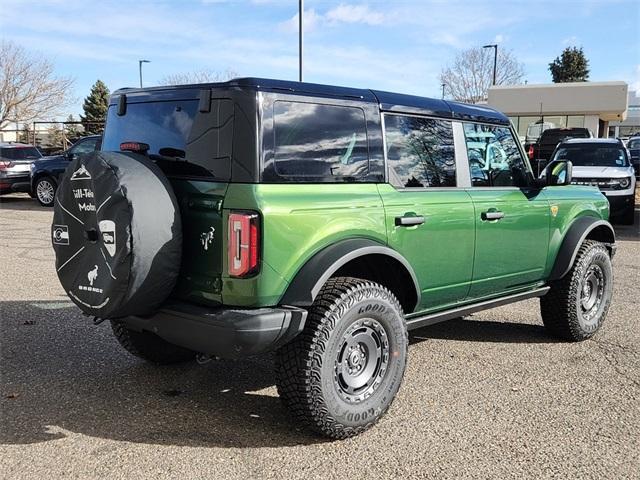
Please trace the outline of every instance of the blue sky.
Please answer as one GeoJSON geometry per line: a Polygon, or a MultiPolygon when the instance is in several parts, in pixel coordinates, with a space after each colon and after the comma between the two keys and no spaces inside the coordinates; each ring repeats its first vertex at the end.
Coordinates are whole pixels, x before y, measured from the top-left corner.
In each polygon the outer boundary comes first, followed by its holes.
{"type": "MultiPolygon", "coordinates": [[[[440,95],[439,71],[462,49],[494,42],[514,53],[524,66],[529,84],[551,82],[547,65],[568,45],[582,46],[590,62],[592,81],[624,80],[640,91],[640,0],[576,1],[518,1],[476,0],[472,1],[388,0],[357,1],[305,0],[305,81],[374,88],[436,97],[440,95]]],[[[148,59],[152,62],[144,66],[145,85],[158,85],[164,75],[203,69],[222,71],[231,70],[242,76],[259,76],[297,80],[297,0],[194,0],[152,1],[0,0],[0,36],[52,58],[58,74],[74,76],[77,102],[71,111],[76,114],[92,83],[100,77],[111,89],[138,85],[138,59],[148,59]]]]}

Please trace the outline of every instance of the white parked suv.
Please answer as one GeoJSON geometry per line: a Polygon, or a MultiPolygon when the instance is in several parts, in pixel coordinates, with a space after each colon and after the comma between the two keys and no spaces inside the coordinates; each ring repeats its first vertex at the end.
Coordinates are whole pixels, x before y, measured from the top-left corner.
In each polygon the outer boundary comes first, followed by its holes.
{"type": "Polygon", "coordinates": [[[610,215],[624,224],[634,224],[634,217],[636,180],[633,166],[631,165],[629,153],[622,141],[618,139],[575,138],[566,140],[557,145],[551,160],[570,160],[573,166],[572,177],[572,184],[598,186],[610,203],[610,215]]]}

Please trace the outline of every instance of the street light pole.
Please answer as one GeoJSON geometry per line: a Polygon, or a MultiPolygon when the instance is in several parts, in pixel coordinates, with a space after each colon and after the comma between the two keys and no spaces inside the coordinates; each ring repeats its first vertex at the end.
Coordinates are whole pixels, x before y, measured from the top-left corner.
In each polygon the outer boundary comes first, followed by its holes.
{"type": "Polygon", "coordinates": [[[442,99],[444,99],[445,95],[445,88],[446,84],[444,83],[441,84],[442,88],[442,99]]]}
{"type": "Polygon", "coordinates": [[[494,56],[493,75],[493,81],[492,85],[496,85],[497,62],[497,55],[498,45],[496,44],[491,44],[487,45],[484,45],[483,48],[493,48],[494,50],[494,56]]]}
{"type": "Polygon", "coordinates": [[[139,78],[140,88],[144,87],[143,86],[142,75],[142,64],[145,63],[150,63],[150,61],[148,60],[139,60],[139,78]]]}
{"type": "Polygon", "coordinates": [[[303,22],[304,4],[304,0],[299,0],[299,81],[302,82],[303,80],[303,22]]]}

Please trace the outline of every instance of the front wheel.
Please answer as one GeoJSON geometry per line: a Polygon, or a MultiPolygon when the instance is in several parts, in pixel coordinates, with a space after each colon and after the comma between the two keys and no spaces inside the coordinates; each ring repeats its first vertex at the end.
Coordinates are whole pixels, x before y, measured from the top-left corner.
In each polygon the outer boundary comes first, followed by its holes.
{"type": "Polygon", "coordinates": [[[613,282],[613,272],[610,256],[605,246],[599,242],[587,240],[580,247],[570,271],[561,279],[552,283],[550,291],[540,299],[541,311],[543,322],[548,331],[559,338],[571,341],[579,341],[588,339],[596,333],[604,321],[612,298],[613,282]]]}
{"type": "Polygon", "coordinates": [[[47,176],[39,179],[36,183],[35,188],[35,192],[36,198],[41,205],[47,207],[51,207],[54,205],[55,195],[57,184],[52,178],[47,176]]]}
{"type": "Polygon", "coordinates": [[[359,434],[374,425],[388,410],[401,384],[407,360],[408,337],[402,309],[398,301],[390,291],[376,283],[349,277],[337,277],[329,280],[324,286],[312,306],[303,332],[290,343],[279,349],[276,355],[276,381],[279,394],[283,402],[304,425],[319,433],[332,438],[346,438],[359,434]]]}

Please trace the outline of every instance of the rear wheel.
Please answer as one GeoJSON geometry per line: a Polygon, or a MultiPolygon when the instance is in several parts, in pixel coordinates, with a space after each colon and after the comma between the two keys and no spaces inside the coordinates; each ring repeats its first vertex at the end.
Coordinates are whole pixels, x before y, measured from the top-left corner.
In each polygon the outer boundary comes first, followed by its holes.
{"type": "Polygon", "coordinates": [[[35,187],[35,194],[36,198],[41,205],[47,207],[52,207],[54,204],[57,185],[55,181],[51,177],[45,176],[37,180],[35,187]]]}
{"type": "Polygon", "coordinates": [[[126,328],[122,323],[115,321],[111,321],[112,330],[120,345],[133,355],[153,363],[160,364],[169,364],[183,362],[195,359],[196,353],[192,351],[176,345],[167,342],[158,336],[150,332],[143,331],[139,332],[126,328]]]}
{"type": "Polygon", "coordinates": [[[385,288],[372,282],[346,277],[329,279],[311,307],[304,331],[290,343],[278,350],[276,357],[276,381],[279,394],[283,402],[305,426],[331,438],[347,438],[367,430],[381,418],[390,406],[401,384],[406,364],[408,337],[401,306],[393,294],[385,288]]]}
{"type": "Polygon", "coordinates": [[[552,283],[549,293],[540,299],[543,323],[549,332],[556,336],[569,341],[580,341],[592,337],[598,330],[604,321],[611,301],[613,281],[613,274],[610,256],[605,246],[599,242],[588,240],[581,245],[571,270],[561,279],[552,283]]]}

